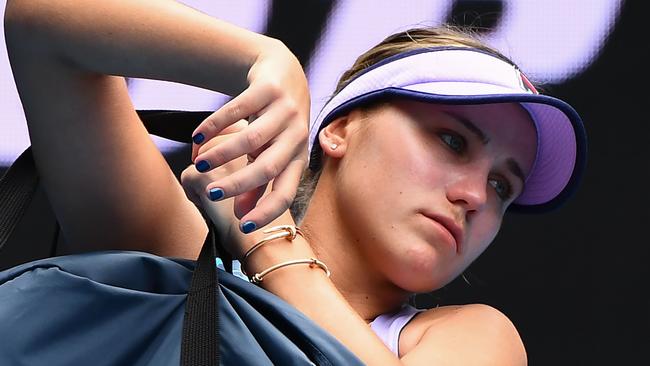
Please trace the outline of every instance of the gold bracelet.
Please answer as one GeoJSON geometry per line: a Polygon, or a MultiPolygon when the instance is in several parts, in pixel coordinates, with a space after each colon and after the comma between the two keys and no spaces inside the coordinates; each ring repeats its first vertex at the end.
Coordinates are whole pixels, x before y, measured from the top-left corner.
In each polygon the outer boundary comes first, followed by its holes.
{"type": "Polygon", "coordinates": [[[263,245],[270,241],[282,238],[286,238],[287,240],[292,241],[296,238],[297,235],[303,235],[299,227],[294,226],[290,225],[282,225],[278,226],[275,226],[263,231],[263,233],[267,234],[272,233],[277,233],[264,238],[258,242],[245,253],[242,261],[244,261],[256,250],[263,245]]]}
{"type": "Polygon", "coordinates": [[[270,273],[280,268],[292,265],[301,264],[307,264],[311,267],[317,266],[324,270],[327,276],[330,277],[330,272],[327,266],[320,260],[313,258],[308,259],[294,260],[280,263],[268,268],[260,273],[257,273],[250,277],[250,281],[254,284],[258,284],[262,282],[264,277],[270,273]]]}

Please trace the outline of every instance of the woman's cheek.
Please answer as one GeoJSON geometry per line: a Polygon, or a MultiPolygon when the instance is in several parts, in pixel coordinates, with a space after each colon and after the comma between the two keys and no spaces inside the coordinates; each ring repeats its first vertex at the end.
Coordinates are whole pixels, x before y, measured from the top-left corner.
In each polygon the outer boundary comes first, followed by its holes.
{"type": "Polygon", "coordinates": [[[498,233],[502,220],[490,219],[482,222],[476,222],[472,223],[472,230],[471,235],[468,239],[469,252],[467,254],[470,258],[470,263],[478,257],[493,241],[498,233]]]}

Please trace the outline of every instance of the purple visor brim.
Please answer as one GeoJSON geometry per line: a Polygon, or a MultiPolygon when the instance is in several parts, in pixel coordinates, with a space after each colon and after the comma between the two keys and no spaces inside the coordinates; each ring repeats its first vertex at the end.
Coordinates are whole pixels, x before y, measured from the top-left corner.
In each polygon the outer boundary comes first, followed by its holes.
{"type": "Polygon", "coordinates": [[[311,125],[309,146],[311,158],[309,167],[314,168],[319,164],[320,147],[316,142],[319,131],[334,119],[354,109],[381,99],[400,98],[436,104],[459,105],[470,105],[518,102],[528,112],[536,126],[538,142],[536,158],[532,169],[526,180],[523,192],[510,207],[511,211],[528,212],[539,212],[553,209],[564,203],[575,191],[583,173],[586,156],[586,136],[583,124],[577,113],[570,105],[556,98],[537,94],[526,78],[512,65],[496,57],[475,49],[452,47],[440,47],[403,53],[387,59],[369,69],[353,80],[327,103],[319,116],[311,125]]]}

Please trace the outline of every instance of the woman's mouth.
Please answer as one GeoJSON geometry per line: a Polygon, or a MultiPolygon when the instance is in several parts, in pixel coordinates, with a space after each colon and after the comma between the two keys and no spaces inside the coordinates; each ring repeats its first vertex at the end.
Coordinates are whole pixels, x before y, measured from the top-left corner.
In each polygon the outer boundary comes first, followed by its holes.
{"type": "Polygon", "coordinates": [[[454,220],[449,217],[429,212],[420,212],[423,216],[433,222],[439,229],[442,235],[447,237],[447,241],[453,246],[456,253],[460,253],[463,240],[463,230],[461,226],[454,220]]]}

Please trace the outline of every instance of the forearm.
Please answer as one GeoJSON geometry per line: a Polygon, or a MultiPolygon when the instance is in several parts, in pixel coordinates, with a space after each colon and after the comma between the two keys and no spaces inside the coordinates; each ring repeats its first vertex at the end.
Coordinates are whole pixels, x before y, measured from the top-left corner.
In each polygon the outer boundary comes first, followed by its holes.
{"type": "Polygon", "coordinates": [[[109,0],[99,2],[87,0],[8,0],[5,16],[5,24],[8,43],[24,44],[30,41],[29,52],[36,57],[51,57],[78,69],[96,73],[175,81],[231,94],[238,93],[246,87],[248,71],[263,49],[276,48],[281,44],[269,38],[228,24],[196,11],[182,4],[170,1],[152,0],[129,1],[109,0]]]}

